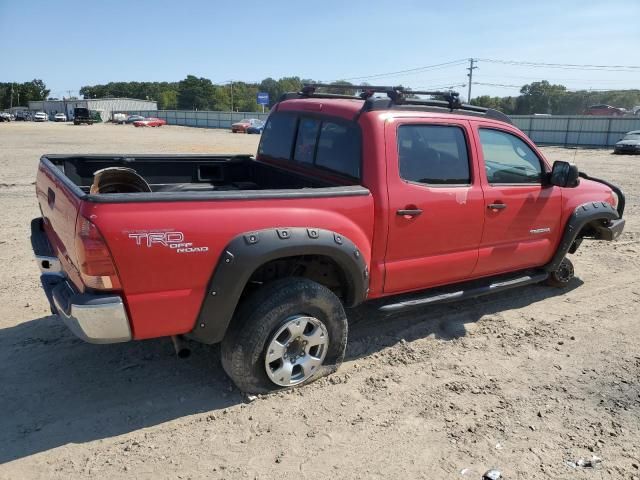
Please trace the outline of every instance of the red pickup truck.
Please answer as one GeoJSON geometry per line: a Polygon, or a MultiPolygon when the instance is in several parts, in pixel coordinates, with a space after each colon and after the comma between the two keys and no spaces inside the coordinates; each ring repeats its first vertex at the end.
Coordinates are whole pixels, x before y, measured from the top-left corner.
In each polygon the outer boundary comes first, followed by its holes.
{"type": "Polygon", "coordinates": [[[399,87],[366,87],[359,96],[319,93],[317,86],[307,86],[303,91],[282,96],[266,123],[256,156],[142,155],[45,155],[40,160],[35,188],[42,216],[32,221],[32,245],[42,272],[42,283],[53,309],[76,335],[91,343],[109,343],[169,336],[177,340],[182,336],[209,344],[221,342],[222,366],[239,388],[248,392],[263,392],[306,383],[335,370],[343,358],[347,337],[346,309],[366,302],[386,313],[475,296],[539,282],[561,287],[571,280],[574,270],[566,255],[575,252],[583,239],[614,240],[623,230],[624,195],[617,186],[589,177],[567,162],[549,163],[535,145],[500,112],[461,104],[453,93],[440,100],[423,100],[399,87]]]}

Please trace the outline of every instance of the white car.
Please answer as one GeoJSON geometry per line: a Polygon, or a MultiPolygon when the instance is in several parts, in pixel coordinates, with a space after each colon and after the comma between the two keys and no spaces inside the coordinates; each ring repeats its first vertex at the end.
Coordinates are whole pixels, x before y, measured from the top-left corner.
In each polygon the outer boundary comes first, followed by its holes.
{"type": "Polygon", "coordinates": [[[54,117],[54,121],[57,122],[65,122],[67,121],[67,117],[65,113],[57,113],[54,117]]]}
{"type": "Polygon", "coordinates": [[[125,124],[127,119],[127,115],[123,113],[114,113],[112,117],[112,122],[118,124],[125,124]]]}
{"type": "Polygon", "coordinates": [[[36,112],[33,118],[35,122],[44,122],[48,121],[48,115],[44,112],[36,112]]]}

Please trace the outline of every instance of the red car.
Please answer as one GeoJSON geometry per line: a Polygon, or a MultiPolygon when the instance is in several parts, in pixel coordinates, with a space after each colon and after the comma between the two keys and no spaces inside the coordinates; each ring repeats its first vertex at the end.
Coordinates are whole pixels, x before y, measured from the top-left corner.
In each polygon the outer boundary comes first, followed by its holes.
{"type": "Polygon", "coordinates": [[[604,116],[624,116],[627,110],[615,107],[608,105],[593,105],[589,107],[584,111],[583,115],[604,116]]]}
{"type": "Polygon", "coordinates": [[[263,120],[255,119],[243,119],[240,121],[232,124],[231,127],[232,133],[247,133],[247,130],[252,127],[261,128],[264,124],[263,120]]]}
{"type": "Polygon", "coordinates": [[[153,117],[149,117],[142,120],[137,120],[132,123],[136,127],[159,127],[167,124],[165,120],[153,117]]]}
{"type": "Polygon", "coordinates": [[[336,370],[344,356],[348,329],[345,309],[365,303],[382,312],[395,313],[541,282],[557,287],[572,284],[574,269],[566,254],[574,253],[586,239],[613,241],[623,232],[625,197],[617,186],[579,172],[574,165],[559,160],[551,164],[528,137],[501,112],[459,104],[456,96],[448,93],[445,101],[421,100],[400,87],[386,87],[387,98],[374,98],[371,86],[363,96],[335,98],[310,88],[286,95],[269,116],[255,157],[248,155],[127,155],[125,168],[119,155],[46,155],[40,159],[35,189],[43,217],[32,221],[32,246],[42,272],[42,283],[53,310],[77,336],[91,343],[110,343],[170,336],[182,355],[182,336],[207,344],[221,343],[222,367],[241,390],[257,393],[308,383],[336,370]]]}

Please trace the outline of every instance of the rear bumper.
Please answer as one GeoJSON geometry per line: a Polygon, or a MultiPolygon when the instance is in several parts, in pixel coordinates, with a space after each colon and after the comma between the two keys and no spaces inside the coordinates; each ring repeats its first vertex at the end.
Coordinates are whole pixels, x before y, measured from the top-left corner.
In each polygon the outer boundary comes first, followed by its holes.
{"type": "Polygon", "coordinates": [[[612,220],[605,226],[598,227],[598,239],[603,240],[612,241],[617,239],[622,233],[624,229],[625,223],[625,219],[616,219],[612,220]]]}
{"type": "MultiPolygon", "coordinates": [[[[70,330],[78,337],[87,342],[101,344],[126,342],[132,339],[129,323],[125,307],[120,296],[115,295],[78,293],[72,285],[65,279],[58,276],[59,282],[52,282],[51,294],[47,296],[52,299],[53,307],[70,330]]],[[[45,285],[45,278],[42,283],[45,285]]]]}
{"type": "Polygon", "coordinates": [[[87,342],[100,344],[125,342],[132,339],[131,329],[125,306],[120,296],[111,294],[91,293],[79,293],[75,288],[66,278],[42,228],[42,218],[32,220],[31,231],[31,237],[32,247],[42,273],[41,278],[42,286],[49,301],[52,312],[60,317],[71,331],[78,337],[87,342]]]}

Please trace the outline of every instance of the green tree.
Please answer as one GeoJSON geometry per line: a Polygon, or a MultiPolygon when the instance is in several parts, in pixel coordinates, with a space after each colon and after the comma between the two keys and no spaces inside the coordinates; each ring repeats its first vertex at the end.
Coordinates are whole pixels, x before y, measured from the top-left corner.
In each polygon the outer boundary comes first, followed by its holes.
{"type": "Polygon", "coordinates": [[[561,102],[561,98],[567,91],[566,87],[562,85],[554,85],[543,79],[542,81],[524,85],[520,91],[521,95],[516,102],[516,113],[521,114],[546,113],[552,113],[558,110],[561,102]]]}
{"type": "Polygon", "coordinates": [[[159,93],[157,101],[158,103],[158,108],[162,110],[173,110],[178,108],[178,94],[177,90],[173,90],[167,89],[168,90],[163,90],[159,93]]]}
{"type": "Polygon", "coordinates": [[[190,110],[206,110],[215,108],[215,87],[210,79],[202,78],[198,78],[192,75],[188,75],[185,79],[179,82],[178,86],[177,103],[179,109],[190,110]]]}

